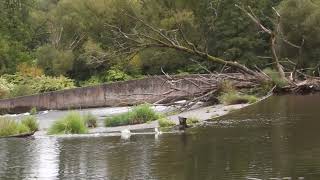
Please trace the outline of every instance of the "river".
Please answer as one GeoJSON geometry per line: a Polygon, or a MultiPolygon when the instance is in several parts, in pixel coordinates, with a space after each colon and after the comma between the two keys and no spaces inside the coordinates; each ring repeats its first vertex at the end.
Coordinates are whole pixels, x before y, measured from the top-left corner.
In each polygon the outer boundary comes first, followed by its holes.
{"type": "Polygon", "coordinates": [[[143,135],[135,135],[126,140],[116,137],[66,137],[62,138],[50,137],[35,137],[27,139],[0,139],[0,179],[84,179],[137,180],[141,179],[170,180],[208,180],[215,179],[220,180],[243,179],[320,179],[320,142],[317,138],[320,134],[320,95],[294,96],[274,96],[260,103],[232,113],[202,127],[191,129],[181,134],[143,135]]]}

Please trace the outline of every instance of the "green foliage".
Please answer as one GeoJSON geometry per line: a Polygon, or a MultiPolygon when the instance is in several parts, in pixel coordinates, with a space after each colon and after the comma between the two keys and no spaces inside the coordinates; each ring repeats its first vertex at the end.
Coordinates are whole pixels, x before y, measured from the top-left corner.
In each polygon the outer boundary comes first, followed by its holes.
{"type": "Polygon", "coordinates": [[[110,117],[106,118],[105,121],[105,125],[106,127],[123,126],[121,125],[138,124],[145,123],[149,121],[153,121],[158,119],[160,117],[148,104],[145,104],[134,107],[130,112],[124,113],[110,117]]]}
{"type": "Polygon", "coordinates": [[[79,84],[81,87],[92,86],[98,85],[103,83],[100,79],[100,78],[96,76],[92,76],[87,80],[79,82],[79,84]]]}
{"type": "Polygon", "coordinates": [[[11,91],[9,97],[15,97],[26,96],[31,95],[37,93],[36,89],[33,89],[30,85],[22,84],[18,84],[20,85],[15,85],[13,89],[11,91]]]}
{"type": "Polygon", "coordinates": [[[158,119],[159,117],[158,113],[155,112],[150,105],[146,104],[142,104],[142,105],[137,106],[132,109],[131,120],[130,124],[137,124],[144,123],[148,121],[152,121],[158,119]]]}
{"type": "Polygon", "coordinates": [[[1,97],[13,97],[24,96],[33,94],[38,93],[54,91],[72,88],[76,87],[75,86],[73,80],[70,79],[63,76],[56,77],[40,76],[35,77],[29,76],[24,76],[18,73],[14,75],[3,75],[0,79],[0,86],[1,84],[1,79],[2,79],[6,80],[3,82],[8,82],[5,89],[8,90],[4,94],[6,95],[1,97]]]}
{"type": "Polygon", "coordinates": [[[34,132],[39,130],[39,125],[36,118],[33,116],[28,116],[24,118],[23,118],[21,122],[21,124],[26,125],[24,126],[28,127],[31,132],[34,132]]]}
{"type": "Polygon", "coordinates": [[[0,137],[2,137],[14,135],[18,134],[17,128],[18,124],[13,120],[6,118],[0,118],[0,137]]]}
{"type": "Polygon", "coordinates": [[[102,79],[103,81],[108,82],[121,81],[125,81],[130,79],[130,76],[128,75],[124,72],[116,68],[111,68],[113,69],[108,70],[105,75],[102,79]]]}
{"type": "Polygon", "coordinates": [[[166,118],[162,118],[158,120],[159,126],[162,128],[169,128],[175,126],[176,124],[172,121],[166,118]]]}
{"type": "Polygon", "coordinates": [[[130,112],[126,113],[120,114],[119,115],[115,115],[111,117],[107,117],[105,120],[105,126],[108,127],[114,127],[119,126],[128,125],[130,124],[131,116],[132,118],[132,113],[130,112]]]}
{"type": "Polygon", "coordinates": [[[41,47],[37,50],[37,63],[40,67],[44,69],[46,74],[51,75],[64,75],[73,68],[73,64],[74,58],[73,52],[69,50],[67,51],[62,51],[55,48],[51,46],[46,45],[41,47]]]}
{"type": "Polygon", "coordinates": [[[23,120],[20,122],[19,122],[15,120],[4,117],[1,117],[0,120],[0,137],[3,137],[16,135],[29,133],[34,132],[38,130],[38,126],[36,121],[35,118],[31,117],[28,117],[23,120]]]}
{"type": "Polygon", "coordinates": [[[48,131],[48,134],[52,135],[57,134],[84,134],[88,132],[88,130],[86,126],[86,123],[79,113],[74,112],[70,112],[64,117],[54,122],[48,131]]]}
{"type": "Polygon", "coordinates": [[[187,125],[193,125],[199,123],[199,119],[194,117],[189,117],[191,118],[187,118],[187,125]]]}
{"type": "Polygon", "coordinates": [[[227,105],[240,104],[249,103],[253,103],[257,101],[258,99],[257,97],[250,95],[243,95],[239,93],[234,91],[232,91],[224,93],[218,97],[219,101],[224,104],[227,105]]]}
{"type": "Polygon", "coordinates": [[[87,127],[92,128],[98,127],[97,126],[97,117],[90,113],[87,114],[83,116],[85,117],[83,117],[87,127]]]}
{"type": "Polygon", "coordinates": [[[284,80],[281,78],[279,73],[271,69],[268,68],[263,71],[263,72],[269,76],[274,84],[279,87],[280,87],[280,88],[285,86],[289,84],[288,83],[286,80],[284,80]]]}
{"type": "Polygon", "coordinates": [[[307,0],[303,1],[299,0],[283,0],[278,8],[281,15],[281,29],[285,38],[291,42],[297,45],[301,45],[303,38],[305,42],[303,46],[303,52],[300,57],[298,49],[291,46],[285,43],[280,44],[280,49],[282,53],[282,56],[287,57],[299,63],[299,68],[304,67],[313,67],[319,64],[320,46],[320,29],[319,25],[320,19],[320,10],[319,12],[320,0],[311,1],[313,0],[307,0]]]}
{"type": "Polygon", "coordinates": [[[36,115],[37,113],[37,108],[36,107],[32,107],[30,111],[30,115],[36,115]]]}
{"type": "Polygon", "coordinates": [[[34,131],[31,131],[27,125],[20,123],[18,123],[17,128],[17,134],[23,134],[32,132],[34,131]]]}
{"type": "MultiPolygon", "coordinates": [[[[185,73],[207,73],[190,59],[201,60],[189,54],[179,53],[173,49],[155,48],[147,48],[134,55],[123,53],[118,56],[113,56],[118,50],[116,44],[124,48],[132,46],[133,41],[122,41],[116,38],[117,44],[111,37],[116,33],[105,27],[107,23],[121,27],[122,31],[132,34],[139,33],[155,35],[144,26],[128,17],[123,15],[123,9],[126,13],[136,15],[154,27],[171,30],[182,29],[187,38],[200,49],[205,49],[211,55],[232,61],[237,61],[250,67],[256,65],[263,69],[271,60],[261,60],[258,56],[270,56],[269,36],[263,33],[259,33],[253,22],[240,10],[234,4],[250,6],[255,15],[269,28],[273,29],[273,23],[269,17],[274,17],[273,7],[277,7],[281,15],[281,30],[285,38],[295,44],[300,45],[303,37],[305,41],[302,56],[299,55],[299,51],[285,43],[278,41],[277,46],[279,50],[279,56],[282,60],[287,57],[299,63],[301,67],[315,67],[319,66],[320,46],[320,29],[318,25],[320,20],[319,2],[308,0],[216,0],[149,0],[145,1],[129,0],[96,0],[92,1],[78,0],[44,0],[12,1],[0,1],[0,24],[0,75],[7,74],[15,74],[17,71],[28,76],[40,75],[43,71],[46,75],[24,83],[16,82],[11,84],[18,85],[11,96],[18,96],[63,89],[67,87],[53,78],[45,78],[43,77],[62,75],[74,80],[81,86],[96,85],[104,82],[123,81],[141,75],[162,74],[161,67],[170,74],[185,73]],[[28,64],[23,67],[33,67],[23,71],[18,67],[22,64],[28,64]],[[40,87],[36,87],[32,84],[39,81],[44,81],[40,87]],[[29,70],[40,70],[35,73],[29,70]],[[26,87],[26,92],[21,91],[26,87]]],[[[0,79],[0,98],[7,97],[12,88],[3,87],[0,79]]],[[[207,62],[201,64],[211,71],[220,70],[222,66],[207,62]]],[[[170,32],[169,35],[178,39],[182,45],[187,45],[177,33],[170,32]]],[[[316,75],[315,68],[305,72],[316,75]]]]}
{"type": "Polygon", "coordinates": [[[10,83],[5,79],[1,77],[0,78],[0,98],[4,98],[8,97],[8,96],[12,90],[14,86],[14,85],[10,83]]]}

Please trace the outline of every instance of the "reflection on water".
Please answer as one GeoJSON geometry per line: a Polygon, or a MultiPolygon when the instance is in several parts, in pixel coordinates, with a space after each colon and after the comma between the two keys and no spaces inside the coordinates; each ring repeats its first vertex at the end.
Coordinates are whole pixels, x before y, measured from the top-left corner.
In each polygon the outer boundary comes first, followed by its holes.
{"type": "Polygon", "coordinates": [[[203,127],[190,130],[185,134],[163,134],[156,138],[152,135],[135,135],[124,141],[119,137],[38,138],[22,139],[0,139],[0,180],[12,177],[16,179],[31,178],[56,179],[145,179],[179,180],[198,179],[204,180],[215,179],[246,179],[250,178],[267,179],[273,178],[312,179],[320,179],[320,141],[318,141],[320,122],[320,95],[315,95],[309,96],[289,96],[273,97],[264,102],[224,117],[207,127],[203,127]]]}

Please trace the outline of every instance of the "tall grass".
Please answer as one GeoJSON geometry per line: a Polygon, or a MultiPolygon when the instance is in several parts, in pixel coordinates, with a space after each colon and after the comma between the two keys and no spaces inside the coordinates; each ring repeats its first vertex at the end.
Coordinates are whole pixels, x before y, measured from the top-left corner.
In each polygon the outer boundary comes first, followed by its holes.
{"type": "Polygon", "coordinates": [[[28,116],[24,118],[23,118],[21,122],[21,124],[22,124],[29,128],[31,132],[34,132],[39,130],[39,125],[35,117],[33,116],[28,116]]]}
{"type": "Polygon", "coordinates": [[[150,121],[157,120],[159,117],[158,113],[157,113],[152,109],[150,105],[146,104],[145,104],[134,107],[131,111],[110,117],[106,118],[105,121],[105,125],[106,127],[110,127],[126,125],[140,124],[143,123],[150,121]]]}
{"type": "Polygon", "coordinates": [[[166,118],[160,118],[158,122],[160,127],[163,128],[169,128],[175,126],[176,124],[172,121],[166,118]]]}
{"type": "Polygon", "coordinates": [[[38,130],[38,126],[35,118],[33,117],[27,117],[23,120],[20,122],[17,121],[13,119],[2,117],[4,118],[0,118],[0,137],[3,137],[17,135],[22,134],[36,132],[34,131],[38,130]]]}
{"type": "Polygon", "coordinates": [[[53,124],[49,129],[47,133],[51,135],[56,134],[84,134],[88,132],[88,131],[85,120],[84,119],[79,113],[74,112],[70,112],[64,117],[63,118],[56,121],[53,124]]]}
{"type": "Polygon", "coordinates": [[[243,95],[235,91],[231,91],[229,92],[228,92],[221,94],[218,98],[220,102],[226,105],[242,104],[247,103],[253,103],[257,101],[258,99],[257,97],[250,95],[243,95]]]}
{"type": "Polygon", "coordinates": [[[219,85],[218,90],[220,92],[220,96],[218,98],[219,102],[224,104],[225,105],[241,104],[248,103],[253,103],[257,101],[258,99],[256,96],[243,94],[239,92],[238,93],[235,87],[234,87],[230,81],[224,81],[219,85]]]}

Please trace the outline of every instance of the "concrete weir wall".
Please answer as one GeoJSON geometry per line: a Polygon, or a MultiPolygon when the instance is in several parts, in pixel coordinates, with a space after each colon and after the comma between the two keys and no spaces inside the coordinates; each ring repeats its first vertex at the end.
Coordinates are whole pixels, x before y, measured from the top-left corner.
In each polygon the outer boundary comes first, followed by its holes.
{"type": "MultiPolygon", "coordinates": [[[[0,113],[15,113],[28,112],[33,106],[39,110],[55,110],[70,109],[83,108],[106,107],[124,106],[137,104],[145,102],[150,103],[156,102],[164,98],[162,94],[170,91],[172,86],[165,80],[163,76],[154,76],[149,78],[106,84],[95,86],[71,89],[27,96],[0,100],[0,113]]],[[[185,80],[183,80],[177,84],[176,88],[189,91],[188,93],[195,93],[199,90],[195,85],[185,80]]],[[[166,94],[173,98],[183,98],[187,93],[183,91],[173,91],[173,92],[166,94]]],[[[186,77],[186,76],[179,76],[175,78],[182,79],[186,77]]]]}

